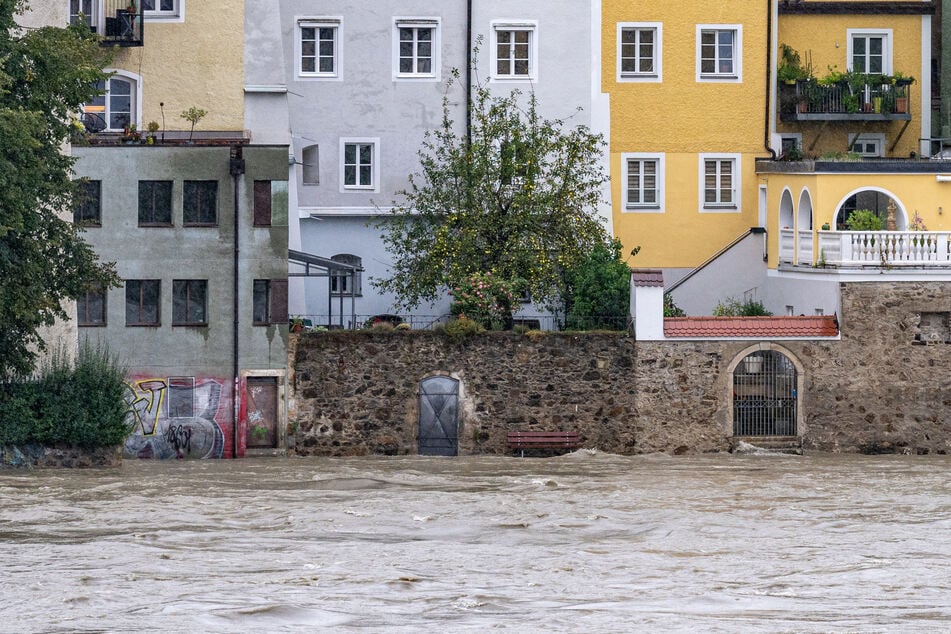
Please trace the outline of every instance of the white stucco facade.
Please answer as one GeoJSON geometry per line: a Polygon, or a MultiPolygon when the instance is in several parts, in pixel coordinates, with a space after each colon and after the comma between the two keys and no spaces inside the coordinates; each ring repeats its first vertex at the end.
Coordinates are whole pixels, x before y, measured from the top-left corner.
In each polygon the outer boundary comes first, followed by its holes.
{"type": "MultiPolygon", "coordinates": [[[[569,0],[452,0],[436,3],[425,0],[383,0],[371,3],[329,0],[317,6],[304,0],[272,0],[261,5],[279,5],[279,15],[270,8],[254,9],[262,16],[253,29],[272,29],[277,14],[283,49],[249,47],[246,57],[247,84],[248,117],[271,118],[273,111],[264,105],[268,99],[286,98],[292,155],[291,208],[297,210],[299,245],[291,228],[291,248],[328,258],[348,256],[364,268],[352,309],[347,296],[342,310],[360,317],[396,313],[395,297],[379,294],[371,280],[386,276],[391,260],[374,224],[388,211],[398,191],[408,186],[407,176],[418,169],[417,153],[426,132],[441,123],[443,97],[448,96],[459,132],[464,133],[466,71],[472,46],[480,46],[478,65],[471,79],[506,93],[514,89],[535,93],[544,117],[565,119],[569,125],[585,125],[607,136],[607,109],[600,96],[599,58],[600,2],[569,0]],[[527,33],[530,71],[526,76],[500,77],[492,73],[497,31],[527,33]],[[431,57],[421,62],[400,56],[400,27],[432,43],[431,57]],[[273,76],[274,62],[283,67],[283,79],[273,76]],[[454,69],[459,70],[459,79],[446,90],[454,69]],[[467,22],[471,4],[471,30],[467,22]]],[[[339,322],[340,296],[330,297],[330,280],[324,276],[290,284],[291,312],[308,316],[316,323],[339,322]]],[[[449,297],[431,306],[421,306],[413,313],[438,316],[449,313],[449,297]]],[[[413,53],[424,50],[414,42],[413,53]]]]}

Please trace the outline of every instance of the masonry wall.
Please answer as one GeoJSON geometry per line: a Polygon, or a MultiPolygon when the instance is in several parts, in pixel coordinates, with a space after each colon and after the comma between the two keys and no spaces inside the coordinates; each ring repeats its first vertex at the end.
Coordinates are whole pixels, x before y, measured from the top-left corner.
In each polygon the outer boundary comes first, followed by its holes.
{"type": "Polygon", "coordinates": [[[585,447],[623,454],[659,452],[682,453],[729,451],[732,444],[732,367],[752,351],[768,347],[788,355],[799,371],[799,434],[806,451],[859,452],[947,453],[951,444],[951,283],[842,283],[841,340],[635,342],[630,336],[605,334],[577,335],[548,334],[534,339],[510,333],[489,333],[455,344],[432,332],[336,333],[305,335],[298,343],[292,387],[300,429],[297,438],[297,453],[333,455],[416,453],[419,381],[428,376],[444,373],[460,380],[459,453],[505,453],[505,431],[519,429],[569,430],[582,432],[585,447]]]}

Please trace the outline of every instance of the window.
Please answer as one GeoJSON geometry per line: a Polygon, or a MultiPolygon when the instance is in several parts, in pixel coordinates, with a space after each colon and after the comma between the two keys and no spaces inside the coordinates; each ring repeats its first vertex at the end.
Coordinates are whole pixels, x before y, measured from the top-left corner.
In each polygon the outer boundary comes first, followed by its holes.
{"type": "Polygon", "coordinates": [[[256,279],[253,283],[252,321],[254,325],[286,324],[288,320],[287,299],[287,287],[288,283],[286,279],[256,279]]]}
{"type": "Polygon", "coordinates": [[[786,133],[780,136],[780,150],[781,156],[791,160],[799,160],[795,157],[802,157],[802,137],[801,133],[786,133]]]}
{"type": "Polygon", "coordinates": [[[885,134],[881,133],[863,133],[859,134],[849,134],[850,147],[850,151],[865,157],[884,157],[885,134]]]}
{"type": "Polygon", "coordinates": [[[180,6],[183,0],[141,0],[141,5],[146,17],[151,19],[180,18],[182,15],[180,6]]]}
{"type": "Polygon", "coordinates": [[[697,25],[697,80],[704,80],[739,81],[741,77],[741,51],[742,25],[697,25]]]}
{"type": "Polygon", "coordinates": [[[340,19],[324,19],[302,20],[298,23],[299,44],[299,74],[304,77],[325,78],[339,78],[341,64],[339,47],[340,35],[340,19]]]}
{"type": "Polygon", "coordinates": [[[377,177],[376,173],[378,159],[377,155],[378,145],[378,139],[341,139],[341,181],[343,190],[359,189],[377,191],[377,177]]]}
{"type": "Polygon", "coordinates": [[[303,148],[302,153],[303,162],[302,171],[302,179],[304,185],[319,185],[319,146],[315,144],[303,148]]]}
{"type": "Polygon", "coordinates": [[[217,224],[217,203],[218,181],[183,181],[183,225],[188,226],[213,226],[217,224]]]}
{"type": "Polygon", "coordinates": [[[740,208],[739,194],[740,190],[740,181],[738,169],[740,158],[738,154],[729,154],[725,155],[700,155],[700,172],[701,212],[717,211],[738,212],[740,208]]]}
{"type": "Polygon", "coordinates": [[[891,29],[873,30],[862,30],[848,29],[848,54],[849,70],[869,74],[892,74],[891,29]]]}
{"type": "Polygon", "coordinates": [[[150,280],[127,280],[125,285],[126,289],[126,326],[160,326],[160,314],[159,305],[161,280],[152,279],[150,280]]]}
{"type": "Polygon", "coordinates": [[[70,0],[69,5],[69,24],[76,24],[82,22],[93,27],[96,23],[95,9],[93,0],[70,0]]]}
{"type": "Polygon", "coordinates": [[[106,326],[106,292],[100,285],[86,290],[84,294],[77,299],[77,322],[79,326],[106,326]]]}
{"type": "Polygon", "coordinates": [[[618,23],[618,50],[617,54],[618,74],[618,81],[660,81],[661,71],[661,23],[618,23]]]}
{"type": "Polygon", "coordinates": [[[332,295],[362,296],[361,283],[362,259],[358,256],[347,254],[339,254],[333,256],[331,259],[336,262],[349,266],[344,269],[336,269],[332,271],[330,281],[332,295]]]}
{"type": "Polygon", "coordinates": [[[74,224],[86,227],[101,227],[101,181],[84,179],[78,182],[78,189],[75,195],[73,209],[73,220],[74,224]]]}
{"type": "Polygon", "coordinates": [[[288,184],[287,180],[265,181],[253,182],[253,224],[258,227],[287,226],[288,184]]]}
{"type": "Polygon", "coordinates": [[[494,24],[494,46],[492,50],[492,67],[494,71],[494,77],[498,79],[537,79],[535,69],[536,65],[535,56],[535,24],[494,24]]]}
{"type": "Polygon", "coordinates": [[[108,80],[97,82],[96,87],[101,94],[89,102],[83,105],[83,122],[90,131],[97,132],[105,130],[114,131],[123,130],[126,126],[138,123],[138,82],[129,76],[115,75],[108,80]]]}
{"type": "Polygon", "coordinates": [[[172,181],[139,181],[138,188],[138,226],[172,226],[172,181]]]}
{"type": "Polygon", "coordinates": [[[622,155],[622,194],[625,210],[658,213],[664,211],[664,194],[665,158],[663,154],[629,153],[622,155]]]}
{"type": "Polygon", "coordinates": [[[439,73],[438,62],[439,62],[438,19],[424,19],[412,20],[398,19],[395,23],[394,48],[395,77],[403,79],[412,78],[437,78],[439,73]]]}
{"type": "Polygon", "coordinates": [[[168,377],[168,398],[167,413],[169,418],[190,418],[195,416],[195,405],[194,401],[195,385],[195,381],[194,377],[168,377]]]}
{"type": "Polygon", "coordinates": [[[172,297],[172,326],[180,326],[207,325],[207,280],[173,280],[172,297]]]}

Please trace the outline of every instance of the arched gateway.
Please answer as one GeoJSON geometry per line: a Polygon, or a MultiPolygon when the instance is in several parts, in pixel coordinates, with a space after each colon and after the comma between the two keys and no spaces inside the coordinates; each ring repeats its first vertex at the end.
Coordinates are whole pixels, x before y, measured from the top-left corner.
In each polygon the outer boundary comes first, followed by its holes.
{"type": "Polygon", "coordinates": [[[796,436],[798,407],[797,370],[791,359],[781,352],[774,350],[757,350],[746,355],[738,362],[733,370],[733,436],[796,436]]]}

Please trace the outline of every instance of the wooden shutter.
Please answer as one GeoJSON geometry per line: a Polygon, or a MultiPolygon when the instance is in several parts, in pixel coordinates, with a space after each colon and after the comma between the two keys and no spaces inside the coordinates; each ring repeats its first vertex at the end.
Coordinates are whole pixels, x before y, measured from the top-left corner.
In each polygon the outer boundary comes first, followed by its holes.
{"type": "Polygon", "coordinates": [[[253,204],[253,222],[254,226],[271,226],[271,181],[254,181],[253,204]]]}
{"type": "Polygon", "coordinates": [[[269,298],[270,304],[269,311],[271,323],[277,324],[288,323],[288,279],[272,279],[270,282],[270,289],[269,298]]]}

